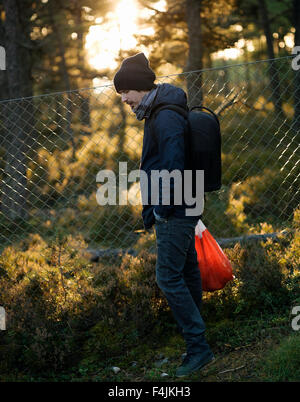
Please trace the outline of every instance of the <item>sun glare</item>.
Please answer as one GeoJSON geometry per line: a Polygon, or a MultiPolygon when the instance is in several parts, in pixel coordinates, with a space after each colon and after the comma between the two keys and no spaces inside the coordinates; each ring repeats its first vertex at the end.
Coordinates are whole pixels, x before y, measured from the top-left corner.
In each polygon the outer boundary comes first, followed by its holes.
{"type": "Polygon", "coordinates": [[[121,0],[116,9],[115,15],[117,20],[120,42],[120,49],[127,50],[136,46],[137,42],[134,36],[138,30],[137,23],[138,11],[136,5],[135,0],[121,0]]]}
{"type": "MultiPolygon", "coordinates": [[[[136,34],[150,35],[153,34],[153,27],[142,27],[138,25],[138,18],[141,17],[151,16],[152,11],[147,9],[140,9],[136,0],[119,0],[116,5],[114,12],[110,12],[107,16],[108,23],[101,23],[101,19],[95,20],[98,24],[90,27],[85,46],[87,53],[88,60],[91,66],[97,69],[102,70],[108,68],[114,70],[117,66],[116,60],[121,50],[126,50],[135,49],[137,46],[136,34]]],[[[166,0],[161,0],[155,5],[158,10],[163,11],[166,6],[166,0]]],[[[148,56],[146,48],[140,48],[136,51],[143,51],[148,56]]]]}

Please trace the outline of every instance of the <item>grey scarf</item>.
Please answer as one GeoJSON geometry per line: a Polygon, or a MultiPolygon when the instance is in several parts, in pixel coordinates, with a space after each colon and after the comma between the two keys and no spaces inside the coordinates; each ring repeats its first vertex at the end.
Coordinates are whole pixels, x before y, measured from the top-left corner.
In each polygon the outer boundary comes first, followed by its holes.
{"type": "Polygon", "coordinates": [[[143,120],[144,118],[148,118],[150,115],[151,107],[153,103],[154,99],[155,99],[161,85],[158,85],[157,87],[153,89],[143,97],[139,105],[133,110],[136,115],[137,120],[143,120]]]}

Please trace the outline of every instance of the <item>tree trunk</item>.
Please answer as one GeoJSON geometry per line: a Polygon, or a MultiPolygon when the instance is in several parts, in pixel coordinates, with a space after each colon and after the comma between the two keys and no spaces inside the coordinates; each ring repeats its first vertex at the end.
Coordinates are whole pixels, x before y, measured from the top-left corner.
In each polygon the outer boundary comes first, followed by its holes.
{"type": "Polygon", "coordinates": [[[72,160],[75,160],[75,153],[76,149],[74,137],[74,133],[72,127],[72,93],[70,92],[71,88],[69,74],[67,66],[66,57],[66,52],[60,27],[59,23],[57,23],[54,16],[55,14],[55,10],[52,3],[51,6],[51,19],[52,27],[55,33],[56,40],[58,48],[58,53],[60,57],[60,71],[62,80],[64,83],[66,94],[65,110],[66,126],[66,130],[69,138],[71,142],[72,150],[72,160]]]}
{"type": "MultiPolygon", "coordinates": [[[[188,72],[203,69],[203,47],[202,43],[201,20],[200,12],[202,4],[202,0],[186,0],[186,20],[188,28],[188,39],[189,49],[186,70],[188,72]]],[[[195,73],[189,73],[187,76],[187,87],[189,103],[189,107],[202,104],[203,99],[202,90],[202,74],[199,72],[195,73]]]]}
{"type": "MultiPolygon", "coordinates": [[[[0,147],[5,149],[7,148],[6,129],[5,131],[6,123],[6,116],[3,109],[3,105],[0,104],[0,147]]],[[[0,101],[3,100],[8,99],[9,97],[8,87],[7,82],[7,74],[6,70],[1,70],[1,65],[0,68],[0,101]]],[[[3,48],[5,53],[5,34],[4,27],[0,17],[0,47],[2,47],[3,48]]],[[[1,3],[0,5],[0,14],[3,9],[1,3]]],[[[5,59],[5,63],[6,65],[6,61],[5,59]]]]}
{"type": "MultiPolygon", "coordinates": [[[[24,220],[27,216],[27,177],[26,179],[29,124],[31,117],[27,111],[31,101],[19,99],[19,100],[6,102],[1,105],[2,111],[7,116],[5,129],[6,133],[7,142],[4,177],[1,189],[1,209],[4,215],[13,220],[20,218],[24,220]]],[[[5,46],[7,61],[7,76],[9,95],[9,99],[19,98],[32,95],[31,84],[31,68],[30,55],[27,49],[19,44],[26,41],[25,32],[21,23],[21,11],[16,0],[3,0],[3,4],[5,12],[5,20],[4,24],[5,36],[5,46]]]]}
{"type": "Polygon", "coordinates": [[[283,115],[282,105],[280,85],[280,77],[276,63],[277,62],[273,60],[275,57],[273,45],[273,38],[271,30],[270,25],[267,7],[265,0],[260,0],[259,2],[261,21],[264,32],[266,38],[268,58],[272,60],[269,63],[269,70],[270,84],[272,93],[271,96],[275,109],[276,114],[283,115]]]}
{"type": "MultiPolygon", "coordinates": [[[[296,131],[300,132],[300,69],[298,69],[298,70],[294,72],[294,127],[296,131]]],[[[294,0],[293,5],[295,22],[294,23],[296,31],[295,32],[295,46],[300,46],[300,5],[299,0],[294,0]]]]}
{"type": "Polygon", "coordinates": [[[251,94],[252,88],[252,83],[250,71],[249,60],[249,54],[247,48],[247,44],[244,48],[245,66],[245,81],[247,86],[247,90],[248,94],[251,94]]]}
{"type": "MultiPolygon", "coordinates": [[[[78,69],[82,72],[80,82],[81,87],[86,88],[90,87],[90,82],[84,76],[85,65],[84,48],[83,22],[82,11],[81,3],[77,0],[75,2],[76,8],[75,13],[76,17],[77,33],[77,41],[76,39],[77,47],[77,59],[78,69]]],[[[86,135],[91,133],[90,128],[91,128],[90,111],[90,91],[82,91],[80,94],[81,101],[80,106],[80,115],[81,129],[81,133],[86,135]]]]}
{"type": "MultiPolygon", "coordinates": [[[[8,99],[8,90],[7,81],[6,70],[2,70],[1,67],[1,62],[0,65],[0,100],[8,99]]],[[[0,47],[4,49],[4,51],[0,53],[0,57],[3,55],[5,57],[5,33],[4,26],[1,19],[1,14],[0,17],[0,47]]],[[[0,14],[3,10],[3,7],[0,3],[0,14]]],[[[4,60],[4,64],[7,65],[6,60],[4,60]]],[[[0,125],[1,123],[1,118],[0,116],[0,125]]],[[[0,112],[1,114],[1,109],[0,112]]]]}
{"type": "Polygon", "coordinates": [[[80,94],[81,101],[79,106],[80,108],[80,120],[81,126],[80,133],[86,135],[90,135],[91,133],[90,107],[90,99],[89,92],[84,92],[80,94]]]}
{"type": "Polygon", "coordinates": [[[124,148],[125,144],[125,135],[127,123],[127,114],[125,110],[123,102],[122,102],[120,97],[119,97],[117,103],[118,101],[118,106],[119,106],[122,125],[120,130],[119,131],[119,135],[118,152],[122,155],[123,153],[126,154],[126,152],[124,148]]]}

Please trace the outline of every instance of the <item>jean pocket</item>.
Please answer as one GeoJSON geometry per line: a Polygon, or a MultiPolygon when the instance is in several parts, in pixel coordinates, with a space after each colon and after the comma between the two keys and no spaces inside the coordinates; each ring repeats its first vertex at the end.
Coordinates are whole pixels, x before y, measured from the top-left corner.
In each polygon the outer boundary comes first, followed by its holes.
{"type": "Polygon", "coordinates": [[[164,224],[168,222],[168,219],[164,218],[156,218],[155,216],[155,223],[156,225],[160,225],[164,224]]]}
{"type": "Polygon", "coordinates": [[[164,223],[168,223],[168,220],[167,219],[161,220],[155,219],[155,225],[159,225],[160,226],[166,224],[164,223]]]}

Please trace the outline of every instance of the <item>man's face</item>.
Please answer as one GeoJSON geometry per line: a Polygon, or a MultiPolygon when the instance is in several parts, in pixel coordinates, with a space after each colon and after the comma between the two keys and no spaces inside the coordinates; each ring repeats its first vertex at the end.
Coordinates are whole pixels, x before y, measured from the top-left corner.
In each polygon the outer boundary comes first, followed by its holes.
{"type": "Polygon", "coordinates": [[[123,91],[120,91],[122,102],[123,102],[129,105],[133,111],[137,106],[138,106],[145,94],[147,94],[149,91],[126,90],[125,90],[121,90],[123,91]]]}

